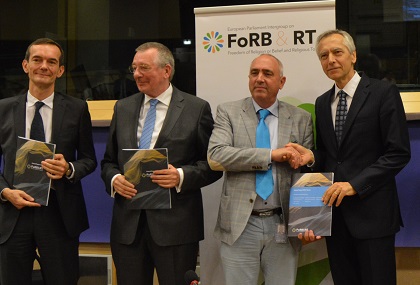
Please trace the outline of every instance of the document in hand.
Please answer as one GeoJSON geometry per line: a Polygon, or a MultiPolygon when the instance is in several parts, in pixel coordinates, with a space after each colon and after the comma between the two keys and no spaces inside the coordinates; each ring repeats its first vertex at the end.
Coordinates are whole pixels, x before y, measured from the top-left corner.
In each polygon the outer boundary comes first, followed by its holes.
{"type": "Polygon", "coordinates": [[[333,173],[294,173],[292,179],[292,186],[290,190],[289,218],[288,225],[288,236],[296,236],[300,233],[303,233],[307,230],[313,230],[316,236],[331,236],[332,207],[323,204],[321,199],[324,193],[333,183],[333,173]]]}
{"type": "Polygon", "coordinates": [[[17,142],[17,147],[13,185],[14,189],[22,190],[34,198],[36,203],[47,206],[48,204],[51,182],[51,180],[43,169],[41,163],[44,159],[53,159],[55,151],[55,144],[48,143],[29,139],[22,137],[18,137],[17,142]]]}
{"type": "Polygon", "coordinates": [[[167,169],[168,167],[168,152],[167,148],[160,148],[156,149],[123,149],[124,161],[126,161],[124,165],[124,174],[127,180],[133,184],[138,192],[130,201],[129,209],[171,209],[171,196],[170,189],[160,187],[158,184],[152,182],[150,177],[154,170],[167,169]]]}

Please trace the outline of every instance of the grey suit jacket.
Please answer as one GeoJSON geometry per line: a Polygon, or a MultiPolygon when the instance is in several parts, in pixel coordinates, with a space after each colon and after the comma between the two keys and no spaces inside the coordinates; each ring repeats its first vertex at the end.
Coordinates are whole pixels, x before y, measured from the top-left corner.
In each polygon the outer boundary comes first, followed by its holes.
{"type": "MultiPolygon", "coordinates": [[[[250,97],[237,101],[223,104],[218,107],[214,129],[209,143],[208,156],[209,163],[212,169],[225,171],[225,175],[218,217],[215,232],[215,236],[229,245],[233,244],[243,231],[250,216],[257,196],[255,186],[255,170],[267,170],[270,159],[270,150],[256,148],[255,144],[256,128],[259,121],[250,97]]],[[[308,148],[313,148],[313,132],[311,115],[306,111],[283,102],[279,102],[278,147],[283,146],[288,143],[294,141],[308,148]]],[[[300,171],[291,169],[288,162],[277,164],[277,175],[280,197],[286,224],[288,220],[289,194],[292,173],[300,171]]]]}
{"type": "MultiPolygon", "coordinates": [[[[203,214],[201,188],[219,179],[222,174],[211,170],[207,162],[206,155],[209,139],[213,126],[213,119],[210,106],[207,102],[195,96],[183,92],[174,87],[172,97],[162,128],[155,144],[155,148],[168,148],[169,163],[178,168],[182,167],[184,174],[184,179],[181,192],[177,193],[175,189],[171,189],[172,208],[168,210],[146,210],[149,229],[155,242],[161,246],[187,244],[204,239],[203,214]]],[[[110,128],[110,132],[105,154],[102,163],[102,177],[105,183],[107,192],[111,194],[111,181],[113,177],[123,171],[122,149],[129,149],[138,148],[137,141],[137,131],[140,109],[146,96],[142,93],[138,93],[118,101],[114,109],[114,113],[110,128]]],[[[136,234],[141,211],[128,209],[128,200],[116,193],[114,204],[111,231],[111,241],[127,244],[131,244],[134,240],[136,234]]]]}
{"type": "MultiPolygon", "coordinates": [[[[92,136],[92,128],[90,116],[87,104],[83,100],[77,99],[55,92],[53,106],[51,142],[56,144],[56,153],[62,153],[68,162],[72,162],[75,170],[73,180],[64,177],[58,180],[53,180],[52,184],[56,192],[62,218],[67,232],[71,237],[75,237],[88,228],[88,218],[81,183],[81,179],[95,170],[97,164],[92,136]]],[[[2,117],[2,123],[0,127],[0,154],[4,161],[3,170],[0,176],[0,189],[9,188],[13,189],[14,168],[18,136],[25,136],[26,100],[26,92],[18,96],[0,100],[0,113],[2,117]]],[[[0,243],[6,242],[12,232],[20,212],[10,202],[0,203],[0,243]]]]}

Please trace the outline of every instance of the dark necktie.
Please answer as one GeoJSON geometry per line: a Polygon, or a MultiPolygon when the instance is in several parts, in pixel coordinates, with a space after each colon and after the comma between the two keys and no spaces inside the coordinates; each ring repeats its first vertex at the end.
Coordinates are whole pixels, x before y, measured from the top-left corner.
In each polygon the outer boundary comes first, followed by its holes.
{"type": "Polygon", "coordinates": [[[36,107],[35,113],[31,126],[30,134],[30,138],[36,140],[41,141],[45,141],[45,137],[43,121],[41,115],[39,111],[42,106],[44,106],[44,102],[39,101],[35,103],[35,107],[36,107]]]}
{"type": "Polygon", "coordinates": [[[340,144],[344,126],[347,114],[347,103],[346,98],[347,94],[342,90],[338,91],[339,99],[337,106],[335,122],[335,131],[338,144],[340,144]]]}
{"type": "Polygon", "coordinates": [[[145,122],[143,127],[142,132],[140,139],[139,148],[142,149],[149,149],[153,132],[155,124],[156,116],[156,106],[158,102],[158,100],[156,99],[152,99],[148,102],[150,103],[150,107],[146,116],[145,122]]]}
{"type": "MultiPolygon", "coordinates": [[[[273,190],[274,183],[272,174],[272,170],[271,168],[266,171],[256,171],[256,192],[264,201],[272,194],[273,190]]],[[[270,148],[270,135],[269,130],[264,120],[270,113],[267,109],[262,109],[258,111],[260,116],[259,122],[256,131],[256,148],[270,148]]]]}

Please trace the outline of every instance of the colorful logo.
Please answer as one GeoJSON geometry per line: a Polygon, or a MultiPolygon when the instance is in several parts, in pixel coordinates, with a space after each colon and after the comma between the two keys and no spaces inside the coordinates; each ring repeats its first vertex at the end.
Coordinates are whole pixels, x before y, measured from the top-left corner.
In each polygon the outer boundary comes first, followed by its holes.
{"type": "Polygon", "coordinates": [[[211,31],[211,32],[206,34],[203,39],[204,39],[203,44],[205,50],[207,50],[207,52],[215,53],[216,51],[219,52],[223,46],[224,41],[222,38],[223,36],[218,32],[211,31]]]}

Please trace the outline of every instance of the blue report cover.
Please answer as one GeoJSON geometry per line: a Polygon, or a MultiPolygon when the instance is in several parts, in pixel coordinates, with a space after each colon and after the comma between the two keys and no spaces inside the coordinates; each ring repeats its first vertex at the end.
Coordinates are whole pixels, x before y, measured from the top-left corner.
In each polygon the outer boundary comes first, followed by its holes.
{"type": "Polygon", "coordinates": [[[288,229],[288,236],[296,236],[300,233],[303,233],[307,230],[313,230],[316,236],[331,236],[332,207],[323,204],[321,199],[324,193],[333,183],[333,173],[294,173],[292,179],[292,186],[290,190],[289,216],[288,229]]]}

